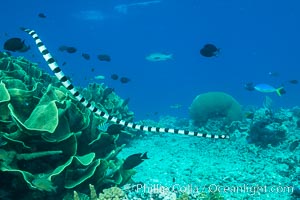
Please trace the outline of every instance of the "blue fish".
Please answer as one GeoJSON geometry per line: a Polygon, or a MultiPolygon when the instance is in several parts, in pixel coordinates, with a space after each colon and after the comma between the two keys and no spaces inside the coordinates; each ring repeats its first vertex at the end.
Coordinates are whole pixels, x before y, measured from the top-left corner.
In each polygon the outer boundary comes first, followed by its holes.
{"type": "Polygon", "coordinates": [[[275,92],[279,95],[277,96],[281,96],[281,95],[286,93],[286,92],[283,87],[276,88],[270,85],[266,84],[256,84],[255,86],[254,84],[254,89],[257,91],[264,93],[270,93],[275,92]]]}

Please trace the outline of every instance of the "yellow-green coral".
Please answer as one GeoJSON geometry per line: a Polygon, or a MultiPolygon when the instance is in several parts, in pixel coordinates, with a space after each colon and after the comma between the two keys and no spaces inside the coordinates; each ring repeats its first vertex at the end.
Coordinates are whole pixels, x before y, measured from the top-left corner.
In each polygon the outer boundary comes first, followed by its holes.
{"type": "MultiPolygon", "coordinates": [[[[103,193],[100,193],[98,198],[97,195],[94,185],[90,184],[89,183],[90,193],[90,197],[88,197],[88,199],[93,200],[128,200],[128,198],[124,191],[118,187],[113,187],[106,189],[103,190],[103,193]]],[[[82,195],[82,194],[75,191],[74,190],[73,196],[73,200],[81,200],[80,195],[82,195]]]]}
{"type": "Polygon", "coordinates": [[[101,192],[99,195],[99,196],[98,200],[123,200],[128,199],[126,195],[120,188],[116,187],[110,187],[112,188],[104,189],[102,194],[101,192]]]}

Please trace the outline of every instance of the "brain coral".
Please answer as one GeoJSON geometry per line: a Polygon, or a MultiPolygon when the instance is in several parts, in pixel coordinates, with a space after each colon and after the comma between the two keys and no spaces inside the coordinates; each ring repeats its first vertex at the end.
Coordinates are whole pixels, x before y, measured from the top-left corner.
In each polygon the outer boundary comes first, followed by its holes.
{"type": "Polygon", "coordinates": [[[225,119],[225,123],[230,123],[233,121],[240,120],[242,115],[241,114],[241,107],[239,103],[231,96],[230,95],[223,92],[207,92],[209,93],[204,93],[197,96],[193,101],[189,109],[191,118],[194,122],[195,125],[200,126],[207,122],[208,119],[212,119],[223,118],[225,119]]]}

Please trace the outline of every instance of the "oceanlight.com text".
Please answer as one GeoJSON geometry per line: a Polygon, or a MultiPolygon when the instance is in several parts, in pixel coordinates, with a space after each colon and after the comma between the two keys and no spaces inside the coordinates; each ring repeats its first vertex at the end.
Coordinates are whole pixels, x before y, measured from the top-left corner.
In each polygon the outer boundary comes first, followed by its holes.
{"type": "Polygon", "coordinates": [[[259,195],[263,193],[287,193],[292,194],[293,192],[293,186],[261,186],[259,185],[251,186],[247,184],[243,184],[242,186],[223,186],[215,184],[210,184],[208,187],[208,192],[215,193],[213,192],[226,193],[246,193],[250,195],[259,195]]]}
{"type": "Polygon", "coordinates": [[[131,188],[136,191],[146,193],[166,193],[170,192],[177,193],[182,193],[195,194],[204,192],[209,193],[213,193],[217,192],[222,194],[227,193],[242,193],[247,194],[252,196],[255,195],[259,195],[265,193],[285,193],[292,194],[293,192],[293,186],[267,186],[253,185],[253,186],[246,184],[241,185],[237,186],[231,185],[225,186],[227,185],[222,185],[212,184],[200,186],[198,185],[194,185],[190,184],[186,185],[175,184],[168,186],[160,184],[137,184],[135,185],[131,185],[131,188]]]}

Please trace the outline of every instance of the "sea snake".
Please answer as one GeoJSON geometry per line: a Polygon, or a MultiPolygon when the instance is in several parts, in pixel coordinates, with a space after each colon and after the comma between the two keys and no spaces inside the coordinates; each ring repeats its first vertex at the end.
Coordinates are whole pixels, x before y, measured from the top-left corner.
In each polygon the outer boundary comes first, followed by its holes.
{"type": "Polygon", "coordinates": [[[192,131],[168,128],[149,126],[141,125],[123,120],[110,115],[102,111],[98,108],[94,106],[81,95],[77,89],[73,85],[70,81],[64,74],[56,62],[39,37],[37,33],[33,30],[25,28],[20,29],[24,31],[30,35],[34,39],[38,49],[47,63],[49,67],[65,88],[85,107],[97,115],[104,118],[109,121],[129,128],[138,130],[151,132],[170,133],[177,134],[194,136],[207,138],[220,139],[227,139],[230,137],[227,135],[218,135],[196,132],[198,131],[192,131]]]}

